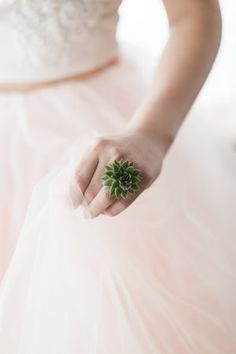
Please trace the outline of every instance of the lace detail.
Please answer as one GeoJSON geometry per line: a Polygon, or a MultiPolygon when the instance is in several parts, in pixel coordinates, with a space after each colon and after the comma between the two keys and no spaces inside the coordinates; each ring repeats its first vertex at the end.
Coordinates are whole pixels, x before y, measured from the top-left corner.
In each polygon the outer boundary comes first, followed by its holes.
{"type": "MultiPolygon", "coordinates": [[[[119,0],[5,0],[0,6],[8,6],[10,11],[7,11],[7,21],[14,30],[17,37],[18,56],[18,60],[22,64],[25,60],[36,68],[41,68],[47,61],[47,65],[52,66],[57,64],[60,57],[60,62],[68,60],[68,52],[70,57],[69,61],[73,60],[73,47],[78,48],[78,43],[83,47],[96,31],[97,27],[101,25],[103,19],[116,14],[121,1],[119,0]]],[[[116,26],[116,21],[113,21],[113,25],[116,26]]]]}

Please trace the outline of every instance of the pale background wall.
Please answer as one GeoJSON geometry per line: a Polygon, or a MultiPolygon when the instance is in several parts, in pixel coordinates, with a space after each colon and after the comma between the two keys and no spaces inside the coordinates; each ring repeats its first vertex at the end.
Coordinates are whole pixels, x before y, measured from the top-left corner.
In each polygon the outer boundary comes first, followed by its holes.
{"type": "MultiPolygon", "coordinates": [[[[120,23],[118,31],[118,38],[133,43],[147,51],[154,53],[158,58],[165,43],[168,34],[167,19],[163,4],[161,0],[123,0],[123,4],[120,9],[120,23]]],[[[236,19],[236,0],[221,0],[221,5],[223,21],[223,37],[221,47],[213,69],[198,99],[198,103],[210,105],[215,103],[220,104],[230,103],[236,98],[236,19]]]]}

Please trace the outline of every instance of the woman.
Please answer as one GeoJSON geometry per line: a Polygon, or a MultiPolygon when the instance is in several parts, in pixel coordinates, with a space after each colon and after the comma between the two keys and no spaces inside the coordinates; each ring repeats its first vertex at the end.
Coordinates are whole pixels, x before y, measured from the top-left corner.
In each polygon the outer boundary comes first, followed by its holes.
{"type": "Polygon", "coordinates": [[[163,0],[171,27],[168,41],[150,82],[147,70],[143,80],[144,65],[138,66],[137,55],[117,44],[115,37],[120,0],[18,1],[3,1],[0,12],[2,53],[1,60],[1,167],[2,182],[1,187],[1,247],[2,271],[7,268],[1,287],[0,304],[0,352],[6,354],[122,354],[168,353],[173,354],[233,354],[236,350],[234,334],[236,322],[234,315],[235,307],[235,222],[231,211],[235,208],[233,156],[225,141],[214,129],[214,124],[203,115],[191,114],[180,129],[185,117],[211,69],[219,47],[221,34],[221,18],[218,2],[214,0],[163,0]],[[114,161],[118,164],[128,160],[133,172],[123,165],[122,184],[120,170],[114,167],[114,161]],[[28,211],[13,257],[8,265],[27,207],[28,211]],[[109,178],[123,188],[112,191],[109,178]]]}

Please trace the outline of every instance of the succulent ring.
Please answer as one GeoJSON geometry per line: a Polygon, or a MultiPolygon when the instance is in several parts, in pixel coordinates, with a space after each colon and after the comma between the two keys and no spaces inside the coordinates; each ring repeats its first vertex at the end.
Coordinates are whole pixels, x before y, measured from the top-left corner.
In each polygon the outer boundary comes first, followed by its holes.
{"type": "Polygon", "coordinates": [[[119,160],[115,160],[111,163],[109,165],[105,165],[105,169],[104,173],[102,177],[102,183],[108,193],[110,197],[114,197],[117,199],[121,198],[126,199],[129,195],[133,194],[139,190],[140,188],[141,174],[139,169],[135,168],[134,163],[130,161],[121,159],[119,160]]]}

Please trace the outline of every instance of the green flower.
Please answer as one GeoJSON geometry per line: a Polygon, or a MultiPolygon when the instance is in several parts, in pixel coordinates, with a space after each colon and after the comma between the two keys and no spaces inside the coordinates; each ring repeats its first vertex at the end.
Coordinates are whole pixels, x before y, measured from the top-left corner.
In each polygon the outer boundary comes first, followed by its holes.
{"type": "Polygon", "coordinates": [[[105,166],[105,171],[102,177],[103,184],[108,192],[110,197],[114,197],[118,199],[122,198],[126,199],[128,195],[132,194],[139,190],[139,183],[141,179],[140,171],[134,167],[134,163],[127,160],[116,160],[110,164],[105,166]]]}

